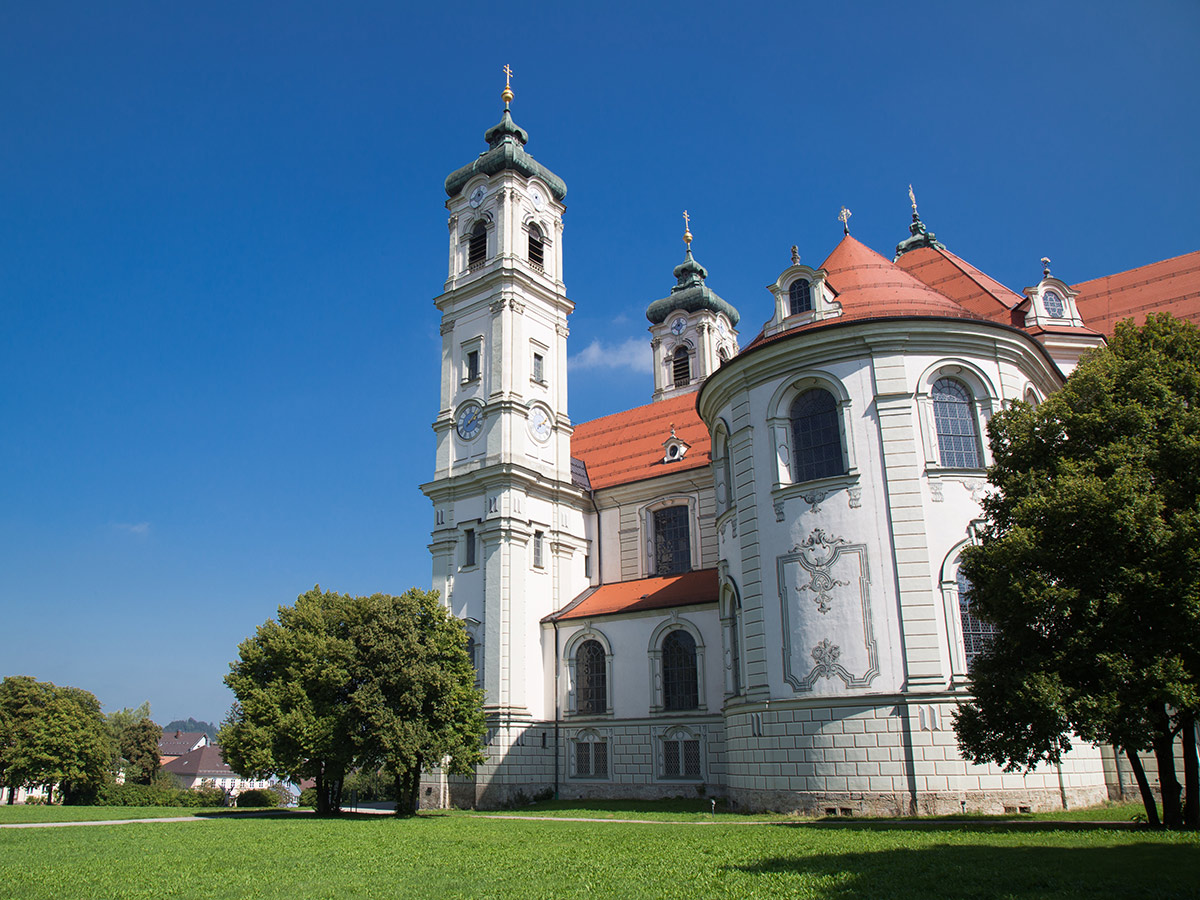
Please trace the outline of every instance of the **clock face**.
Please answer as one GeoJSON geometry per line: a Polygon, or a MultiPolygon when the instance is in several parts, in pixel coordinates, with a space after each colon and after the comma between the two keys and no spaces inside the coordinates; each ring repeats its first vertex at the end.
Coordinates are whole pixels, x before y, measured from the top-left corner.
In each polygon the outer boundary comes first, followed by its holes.
{"type": "Polygon", "coordinates": [[[727,330],[724,319],[718,319],[718,333],[723,337],[727,334],[727,330]]]}
{"type": "Polygon", "coordinates": [[[1047,312],[1051,317],[1058,318],[1064,317],[1064,305],[1060,296],[1055,291],[1046,291],[1043,296],[1044,304],[1047,312]]]}
{"type": "Polygon", "coordinates": [[[486,195],[486,190],[481,184],[472,192],[469,198],[469,203],[472,208],[478,208],[486,195]]]}
{"type": "Polygon", "coordinates": [[[456,425],[459,436],[465,440],[470,440],[479,434],[483,423],[483,410],[478,404],[470,403],[462,408],[457,417],[456,425]]]}
{"type": "Polygon", "coordinates": [[[552,427],[549,415],[544,408],[534,406],[530,411],[528,416],[529,426],[532,434],[540,441],[544,441],[548,439],[551,433],[552,427]]]}
{"type": "Polygon", "coordinates": [[[543,207],[545,201],[543,196],[539,189],[535,188],[531,191],[530,197],[534,207],[539,210],[543,207]]]}
{"type": "Polygon", "coordinates": [[[681,316],[674,320],[671,325],[671,332],[676,335],[680,334],[685,330],[687,323],[686,319],[681,316]]]}

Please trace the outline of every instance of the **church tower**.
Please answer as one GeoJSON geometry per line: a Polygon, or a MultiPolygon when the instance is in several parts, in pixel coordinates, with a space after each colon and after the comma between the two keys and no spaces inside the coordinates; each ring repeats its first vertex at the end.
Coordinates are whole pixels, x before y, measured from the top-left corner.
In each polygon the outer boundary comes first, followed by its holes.
{"type": "Polygon", "coordinates": [[[737,310],[705,284],[707,270],[695,260],[692,254],[689,215],[684,211],[686,258],[673,272],[677,280],[669,296],[652,302],[646,312],[650,325],[655,382],[653,400],[657,401],[697,391],[708,376],[738,352],[736,325],[740,319],[737,310]]]}
{"type": "Polygon", "coordinates": [[[489,722],[488,763],[479,769],[471,802],[503,802],[508,772],[530,767],[513,765],[514,748],[535,743],[524,738],[532,723],[553,718],[553,691],[544,674],[541,620],[585,589],[584,492],[572,483],[570,449],[571,425],[567,409],[567,318],[573,309],[562,280],[563,181],[524,151],[529,134],[513,122],[509,106],[514,94],[506,83],[501,121],[484,133],[489,149],[446,178],[450,263],[443,293],[434,301],[442,316],[441,401],[433,426],[437,439],[435,478],[421,487],[434,506],[433,583],[452,613],[466,622],[489,722]]]}

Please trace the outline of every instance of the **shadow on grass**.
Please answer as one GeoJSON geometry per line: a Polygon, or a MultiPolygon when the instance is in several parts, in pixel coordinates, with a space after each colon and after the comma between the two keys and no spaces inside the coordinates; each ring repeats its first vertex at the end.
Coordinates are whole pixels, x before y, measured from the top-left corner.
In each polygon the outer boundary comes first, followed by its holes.
{"type": "Polygon", "coordinates": [[[829,895],[841,898],[990,898],[994,897],[1017,898],[1200,898],[1200,845],[1138,843],[1089,848],[938,845],[917,849],[889,849],[870,852],[766,857],[753,864],[729,867],[733,871],[764,875],[799,874],[824,880],[836,889],[829,895]]]}
{"type": "Polygon", "coordinates": [[[1143,823],[1124,822],[1018,819],[972,817],[946,818],[933,819],[913,818],[891,819],[862,819],[828,818],[786,821],[767,823],[772,827],[795,828],[814,828],[853,831],[912,831],[910,830],[985,833],[1017,833],[1067,831],[1155,831],[1143,823]]]}

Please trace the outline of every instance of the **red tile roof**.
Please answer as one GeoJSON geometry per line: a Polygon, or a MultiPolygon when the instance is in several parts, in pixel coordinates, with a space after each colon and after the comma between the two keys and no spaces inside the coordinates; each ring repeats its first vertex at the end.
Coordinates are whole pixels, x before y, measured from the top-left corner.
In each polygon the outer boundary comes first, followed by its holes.
{"type": "Polygon", "coordinates": [[[638,481],[709,465],[711,437],[695,409],[696,394],[688,393],[576,425],[571,442],[571,456],[584,460],[592,488],[599,489],[638,481]],[[672,424],[678,438],[690,445],[682,461],[663,463],[665,452],[663,444],[670,437],[672,424]]]}
{"type": "Polygon", "coordinates": [[[1074,285],[1079,294],[1076,300],[1081,316],[1092,327],[1110,337],[1117,322],[1132,317],[1140,324],[1149,312],[1167,312],[1200,325],[1200,250],[1187,254],[1074,285]]]}
{"type": "Polygon", "coordinates": [[[930,247],[922,247],[904,254],[895,262],[897,266],[908,272],[928,286],[954,301],[975,315],[1005,324],[1024,327],[1024,315],[1015,311],[1028,299],[1016,293],[947,250],[930,247]]]}
{"type": "Polygon", "coordinates": [[[827,280],[843,310],[840,315],[812,322],[767,336],[760,333],[742,352],[805,331],[859,320],[905,317],[931,317],[976,320],[986,320],[986,316],[962,306],[847,234],[821,266],[828,272],[827,280]]]}
{"type": "Polygon", "coordinates": [[[954,318],[983,318],[928,285],[847,234],[821,266],[828,271],[828,281],[837,293],[837,300],[842,306],[842,319],[905,316],[942,316],[954,318]]]}
{"type": "Polygon", "coordinates": [[[692,605],[717,602],[719,581],[714,568],[694,571],[680,575],[648,578],[611,584],[590,588],[557,613],[547,616],[543,621],[559,621],[692,605]]]}

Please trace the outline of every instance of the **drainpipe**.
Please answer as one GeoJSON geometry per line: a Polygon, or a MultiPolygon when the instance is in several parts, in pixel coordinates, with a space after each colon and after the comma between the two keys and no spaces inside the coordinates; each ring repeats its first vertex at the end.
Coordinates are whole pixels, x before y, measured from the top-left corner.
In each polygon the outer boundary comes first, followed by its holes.
{"type": "Polygon", "coordinates": [[[560,724],[561,710],[559,684],[560,669],[559,632],[558,621],[556,617],[553,621],[554,633],[554,686],[555,708],[554,733],[554,800],[559,800],[560,774],[560,724]]]}

